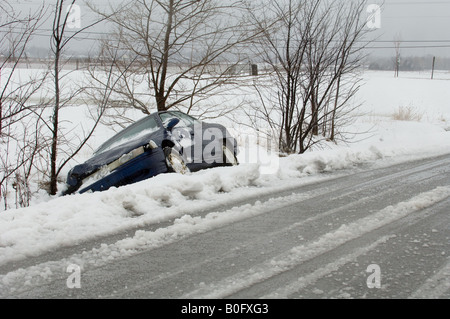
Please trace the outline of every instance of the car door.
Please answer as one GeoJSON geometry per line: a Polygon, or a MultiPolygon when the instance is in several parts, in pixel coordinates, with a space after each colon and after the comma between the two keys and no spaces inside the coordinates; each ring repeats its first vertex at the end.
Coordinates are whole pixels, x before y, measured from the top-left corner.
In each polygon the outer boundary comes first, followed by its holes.
{"type": "Polygon", "coordinates": [[[180,150],[180,153],[188,163],[202,163],[202,140],[201,121],[181,112],[175,111],[169,111],[167,112],[160,113],[160,118],[165,128],[167,128],[168,123],[174,118],[178,118],[179,122],[171,131],[170,134],[173,141],[177,145],[180,150]]]}

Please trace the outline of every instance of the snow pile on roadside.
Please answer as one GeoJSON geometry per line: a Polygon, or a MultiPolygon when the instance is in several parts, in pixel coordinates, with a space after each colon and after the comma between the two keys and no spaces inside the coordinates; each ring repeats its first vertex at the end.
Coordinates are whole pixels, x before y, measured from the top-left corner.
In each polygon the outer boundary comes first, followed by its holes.
{"type": "Polygon", "coordinates": [[[26,208],[5,211],[0,214],[0,265],[11,260],[19,260],[26,256],[34,256],[59,247],[69,245],[74,245],[81,241],[118,232],[127,229],[166,221],[198,209],[206,209],[221,193],[256,185],[259,174],[258,165],[243,165],[231,168],[221,168],[209,170],[190,175],[166,174],[132,185],[111,189],[105,192],[85,194],[79,194],[57,198],[26,208]]]}

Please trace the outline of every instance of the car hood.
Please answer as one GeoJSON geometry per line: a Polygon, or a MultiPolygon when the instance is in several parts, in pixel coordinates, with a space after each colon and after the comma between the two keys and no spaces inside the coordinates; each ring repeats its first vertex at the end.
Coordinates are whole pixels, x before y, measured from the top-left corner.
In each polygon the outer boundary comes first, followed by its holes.
{"type": "Polygon", "coordinates": [[[146,145],[152,140],[158,143],[159,139],[157,138],[162,134],[159,132],[152,132],[136,139],[128,141],[118,146],[94,156],[82,164],[77,165],[73,167],[70,171],[67,180],[67,185],[72,186],[78,185],[79,181],[87,177],[95,172],[102,167],[109,164],[114,161],[118,159],[123,155],[128,153],[137,148],[141,146],[146,145]]]}

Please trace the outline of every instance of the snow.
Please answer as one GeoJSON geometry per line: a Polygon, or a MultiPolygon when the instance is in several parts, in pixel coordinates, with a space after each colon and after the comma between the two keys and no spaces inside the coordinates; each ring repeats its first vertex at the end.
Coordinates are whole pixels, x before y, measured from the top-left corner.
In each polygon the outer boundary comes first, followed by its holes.
{"type": "MultiPolygon", "coordinates": [[[[232,209],[200,216],[200,212],[246,198],[265,194],[325,179],[336,178],[344,169],[351,170],[359,164],[369,164],[375,166],[386,166],[405,161],[450,153],[450,73],[435,73],[435,79],[431,81],[426,73],[405,73],[394,79],[392,72],[365,72],[364,85],[358,93],[358,99],[363,103],[356,116],[356,121],[348,127],[348,131],[356,133],[349,144],[323,144],[321,149],[315,149],[304,154],[279,157],[251,139],[241,138],[249,135],[238,127],[231,127],[229,131],[240,136],[239,166],[216,168],[185,175],[173,174],[160,175],[145,181],[99,193],[79,194],[62,197],[50,197],[41,192],[35,196],[30,207],[0,211],[0,266],[32,256],[38,256],[60,247],[76,245],[87,240],[168,221],[175,220],[172,225],[152,231],[136,230],[135,236],[70,257],[71,261],[83,266],[83,258],[94,264],[100,264],[112,259],[134,254],[140,250],[162,245],[187,235],[251,216],[277,207],[277,200],[263,204],[258,202],[243,209],[232,209]],[[395,120],[393,115],[401,106],[410,107],[421,115],[420,120],[408,121],[395,120]]],[[[450,195],[450,189],[440,188],[408,201],[405,206],[391,207],[373,216],[374,220],[363,220],[351,225],[344,225],[324,239],[327,243],[318,243],[313,247],[298,247],[290,252],[296,255],[307,249],[321,252],[318,248],[329,249],[328,244],[334,245],[342,240],[348,240],[362,227],[376,227],[411,211],[430,204],[450,195]]],[[[11,285],[18,278],[24,281],[23,268],[0,277],[0,283],[11,285]]],[[[50,262],[42,264],[35,271],[38,276],[50,276],[53,270],[62,265],[50,262]]],[[[90,146],[93,150],[110,134],[111,128],[105,127],[97,133],[90,146]]],[[[91,155],[87,149],[79,155],[78,161],[82,161],[91,155]]],[[[67,110],[68,116],[84,116],[83,112],[67,110]]],[[[276,261],[281,267],[291,259],[276,261]]],[[[334,268],[332,264],[322,272],[334,268]]],[[[260,279],[256,272],[253,278],[260,279]]]]}
{"type": "MultiPolygon", "coordinates": [[[[201,287],[194,291],[183,297],[188,299],[209,298],[214,299],[219,298],[223,298],[235,292],[239,291],[244,287],[248,287],[294,267],[299,264],[331,250],[363,234],[399,219],[413,212],[430,206],[450,196],[450,187],[439,187],[431,191],[421,194],[406,202],[402,202],[394,206],[389,206],[382,210],[372,215],[360,219],[348,225],[343,224],[336,230],[322,236],[317,240],[304,245],[300,245],[289,250],[270,260],[264,262],[243,272],[238,273],[219,282],[206,287],[201,287]]],[[[304,284],[305,278],[301,277],[298,281],[280,289],[262,298],[286,298],[290,292],[298,291],[304,284]]],[[[347,256],[336,262],[309,275],[307,282],[310,283],[313,278],[321,277],[325,274],[331,272],[349,260],[347,256]]],[[[388,236],[385,236],[363,249],[359,249],[357,255],[359,255],[374,248],[379,244],[387,241],[388,236]]],[[[355,259],[355,254],[350,254],[351,258],[355,259]]]]}
{"type": "Polygon", "coordinates": [[[448,279],[450,278],[450,261],[445,264],[443,268],[426,281],[419,289],[410,296],[411,299],[435,299],[439,298],[442,294],[450,288],[450,283],[448,279]]]}

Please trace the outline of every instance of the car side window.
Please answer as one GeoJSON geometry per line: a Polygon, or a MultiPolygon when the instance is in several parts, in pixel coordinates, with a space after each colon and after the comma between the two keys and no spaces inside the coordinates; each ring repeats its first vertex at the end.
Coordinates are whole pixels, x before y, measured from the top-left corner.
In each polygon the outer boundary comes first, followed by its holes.
{"type": "Polygon", "coordinates": [[[143,120],[138,122],[134,125],[131,126],[123,131],[123,134],[121,134],[120,139],[127,139],[125,140],[131,139],[138,136],[156,131],[158,129],[158,125],[157,122],[153,116],[149,116],[143,120]]]}
{"type": "Polygon", "coordinates": [[[163,123],[164,127],[166,127],[169,121],[173,118],[178,118],[180,121],[179,126],[187,127],[188,126],[192,126],[196,120],[192,117],[188,115],[181,112],[171,111],[160,114],[161,119],[163,123]]]}

